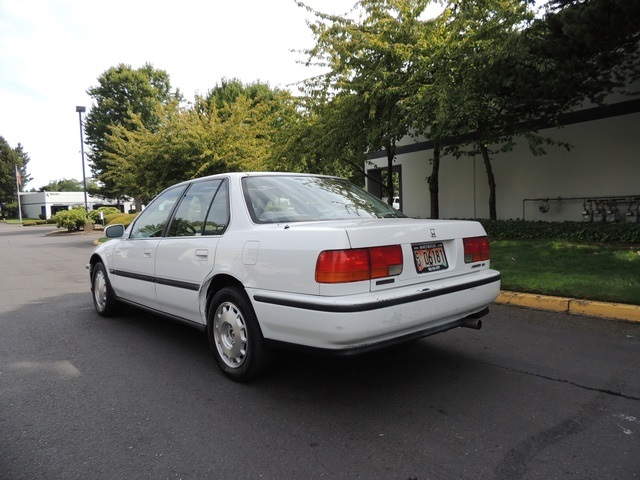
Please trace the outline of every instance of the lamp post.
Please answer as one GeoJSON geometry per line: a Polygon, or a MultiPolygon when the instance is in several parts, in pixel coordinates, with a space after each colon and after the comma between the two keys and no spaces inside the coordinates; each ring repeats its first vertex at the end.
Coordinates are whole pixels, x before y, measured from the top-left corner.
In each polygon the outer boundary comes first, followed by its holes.
{"type": "Polygon", "coordinates": [[[81,144],[82,167],[83,179],[83,185],[84,199],[85,211],[88,215],[87,187],[86,189],[85,161],[84,152],[83,130],[82,125],[82,113],[86,112],[86,106],[76,106],[76,111],[79,115],[80,136],[81,144]]]}

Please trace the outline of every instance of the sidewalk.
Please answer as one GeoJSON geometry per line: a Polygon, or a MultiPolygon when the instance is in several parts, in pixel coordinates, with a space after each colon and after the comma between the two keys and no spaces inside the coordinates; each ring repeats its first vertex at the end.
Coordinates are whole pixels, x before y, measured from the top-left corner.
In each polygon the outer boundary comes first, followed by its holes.
{"type": "Polygon", "coordinates": [[[640,322],[640,306],[611,303],[576,299],[561,297],[553,297],[549,296],[502,291],[495,303],[536,309],[560,312],[572,314],[636,322],[640,322]]]}

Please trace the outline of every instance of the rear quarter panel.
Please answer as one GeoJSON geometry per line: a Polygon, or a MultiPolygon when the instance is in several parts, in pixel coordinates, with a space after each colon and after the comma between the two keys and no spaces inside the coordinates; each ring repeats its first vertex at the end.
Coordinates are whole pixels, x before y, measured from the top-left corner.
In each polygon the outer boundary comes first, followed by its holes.
{"type": "MultiPolygon", "coordinates": [[[[319,285],[315,280],[315,271],[318,255],[322,250],[350,248],[349,241],[344,229],[279,225],[259,225],[247,230],[230,231],[220,239],[216,261],[216,271],[228,273],[239,279],[246,287],[274,291],[315,295],[319,295],[319,285]]],[[[361,292],[363,287],[346,286],[346,291],[361,292]]]]}

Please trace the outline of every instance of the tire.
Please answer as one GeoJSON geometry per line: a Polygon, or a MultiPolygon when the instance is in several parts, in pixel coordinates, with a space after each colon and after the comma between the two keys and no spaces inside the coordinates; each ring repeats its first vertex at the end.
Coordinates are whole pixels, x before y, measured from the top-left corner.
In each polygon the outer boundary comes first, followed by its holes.
{"type": "Polygon", "coordinates": [[[98,262],[93,266],[92,273],[92,288],[91,288],[94,306],[97,313],[104,317],[109,317],[115,315],[120,309],[120,304],[115,297],[115,295],[110,285],[104,265],[102,262],[98,262]]]}
{"type": "Polygon", "coordinates": [[[265,342],[256,315],[246,294],[241,288],[233,287],[224,287],[216,293],[209,304],[207,328],[210,345],[218,365],[225,375],[234,381],[245,382],[255,379],[267,372],[273,363],[273,353],[265,342]]]}

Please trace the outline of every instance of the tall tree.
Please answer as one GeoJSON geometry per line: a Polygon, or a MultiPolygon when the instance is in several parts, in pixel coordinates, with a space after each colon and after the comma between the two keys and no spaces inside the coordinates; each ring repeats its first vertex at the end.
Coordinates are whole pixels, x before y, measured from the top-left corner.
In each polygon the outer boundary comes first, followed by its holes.
{"type": "Polygon", "coordinates": [[[31,179],[27,169],[27,165],[30,160],[28,154],[24,151],[23,147],[20,143],[13,149],[4,138],[0,135],[0,210],[4,210],[3,206],[7,204],[17,202],[17,190],[23,191],[24,187],[31,179]],[[18,172],[18,183],[16,176],[16,167],[18,172]]]}
{"type": "Polygon", "coordinates": [[[172,89],[169,76],[165,71],[156,69],[149,63],[135,70],[129,65],[121,64],[107,70],[98,79],[98,85],[90,88],[88,92],[95,102],[86,118],[85,127],[87,143],[90,147],[89,155],[93,176],[103,183],[102,194],[108,197],[116,198],[130,193],[122,190],[107,174],[109,167],[108,159],[111,153],[108,148],[108,138],[115,128],[137,128],[138,123],[130,121],[133,116],[137,116],[140,125],[153,133],[160,125],[162,120],[158,115],[158,107],[181,99],[180,92],[172,89]]]}
{"type": "Polygon", "coordinates": [[[384,149],[387,155],[387,183],[384,187],[389,203],[393,201],[393,163],[395,158],[397,141],[411,133],[412,115],[405,100],[414,95],[415,83],[406,81],[412,76],[414,65],[411,54],[420,37],[419,33],[425,26],[421,18],[430,2],[429,0],[359,0],[352,11],[359,13],[359,19],[326,14],[313,10],[299,1],[299,5],[314,13],[318,20],[310,25],[316,40],[316,46],[306,51],[309,57],[309,64],[315,63],[328,69],[327,73],[306,81],[307,91],[321,103],[329,103],[336,114],[324,117],[327,121],[334,122],[335,127],[328,130],[338,133],[337,144],[342,145],[346,151],[359,149],[363,152],[384,149]]]}
{"type": "Polygon", "coordinates": [[[295,167],[291,164],[291,159],[287,157],[285,146],[294,126],[298,123],[301,113],[299,100],[293,97],[289,91],[270,87],[268,84],[258,81],[244,85],[239,79],[224,80],[209,91],[204,99],[205,109],[199,109],[208,115],[215,115],[223,122],[227,122],[233,112],[237,118],[239,113],[237,107],[242,105],[246,107],[247,119],[251,119],[250,124],[261,125],[260,131],[254,132],[260,137],[252,140],[268,140],[270,145],[264,168],[275,170],[288,170],[295,167]]]}
{"type": "Polygon", "coordinates": [[[18,168],[20,184],[20,191],[23,191],[26,184],[30,182],[32,179],[31,175],[28,173],[27,166],[30,160],[29,156],[22,145],[18,143],[14,150],[17,156],[18,160],[17,164],[18,168]]]}
{"type": "Polygon", "coordinates": [[[145,126],[140,115],[132,115],[126,124],[115,126],[107,137],[106,168],[104,178],[121,189],[145,201],[175,182],[206,175],[231,171],[266,170],[278,169],[282,164],[278,145],[283,135],[282,130],[298,112],[289,92],[270,89],[266,84],[254,84],[245,86],[234,81],[214,88],[206,97],[196,97],[192,105],[187,107],[181,106],[176,102],[157,106],[156,115],[161,120],[153,130],[145,126]]]}
{"type": "Polygon", "coordinates": [[[427,180],[430,198],[430,218],[439,218],[439,175],[443,146],[447,140],[459,130],[457,126],[464,113],[457,106],[449,94],[451,76],[455,69],[454,63],[450,61],[451,47],[448,35],[448,15],[442,14],[427,22],[421,32],[421,36],[412,53],[412,61],[415,65],[414,74],[409,80],[417,85],[415,95],[407,100],[414,110],[412,129],[433,141],[433,156],[431,160],[432,170],[427,180]]]}
{"type": "Polygon", "coordinates": [[[449,0],[439,20],[444,35],[442,44],[435,57],[438,66],[435,87],[429,97],[438,110],[437,118],[444,119],[436,124],[436,131],[447,152],[457,155],[481,156],[485,166],[489,188],[489,210],[491,219],[497,219],[496,195],[497,188],[490,155],[512,149],[515,143],[513,138],[521,134],[530,140],[530,146],[538,148],[541,142],[522,122],[528,117],[538,113],[521,105],[522,97],[517,96],[517,90],[524,87],[525,76],[518,74],[531,60],[522,32],[533,21],[534,15],[530,1],[514,0],[449,0]]]}
{"type": "Polygon", "coordinates": [[[557,145],[569,148],[568,144],[539,135],[538,129],[559,122],[563,113],[587,99],[600,103],[615,89],[623,89],[640,77],[640,4],[621,0],[552,0],[545,16],[534,19],[533,2],[514,0],[451,0],[444,12],[451,12],[451,20],[447,26],[452,38],[454,66],[450,92],[459,110],[465,111],[466,117],[459,125],[460,137],[451,149],[455,154],[480,155],[485,165],[489,187],[489,210],[491,219],[497,219],[496,183],[491,162],[492,155],[511,150],[517,137],[524,138],[533,155],[545,154],[545,145],[557,145]]]}

